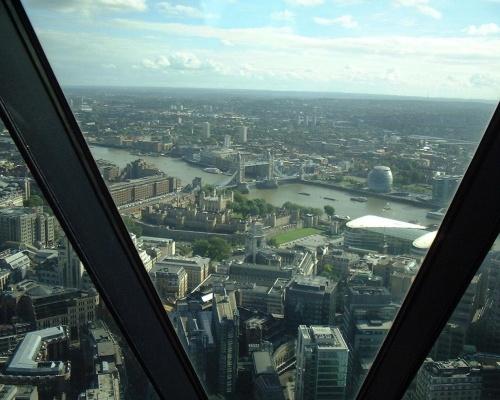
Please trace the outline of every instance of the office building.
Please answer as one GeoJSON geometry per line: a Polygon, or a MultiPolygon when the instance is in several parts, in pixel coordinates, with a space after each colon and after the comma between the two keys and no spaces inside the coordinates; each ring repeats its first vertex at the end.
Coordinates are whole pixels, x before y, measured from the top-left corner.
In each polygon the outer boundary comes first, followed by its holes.
{"type": "Polygon", "coordinates": [[[224,138],[224,148],[230,148],[231,146],[231,136],[229,135],[225,135],[224,138]]]}
{"type": "Polygon", "coordinates": [[[210,262],[210,258],[198,256],[191,257],[186,257],[164,258],[159,264],[168,268],[172,266],[181,267],[187,272],[187,292],[190,292],[204,281],[208,277],[210,262]]]}
{"type": "Polygon", "coordinates": [[[236,303],[234,292],[227,293],[224,288],[219,287],[213,295],[212,308],[213,317],[212,317],[215,335],[217,365],[215,367],[218,372],[216,384],[218,393],[224,396],[235,396],[236,382],[238,373],[239,335],[239,314],[236,303]]]}
{"type": "Polygon", "coordinates": [[[65,325],[69,327],[69,334],[72,340],[78,339],[79,335],[78,329],[89,321],[93,321],[96,317],[99,303],[99,295],[95,289],[82,290],[42,285],[29,280],[25,280],[3,292],[0,298],[4,312],[0,321],[4,324],[10,324],[19,320],[31,323],[35,329],[43,329],[60,325],[65,325]]]}
{"type": "Polygon", "coordinates": [[[176,265],[169,263],[158,262],[149,272],[151,280],[155,286],[160,298],[164,299],[169,297],[175,299],[182,298],[186,296],[188,285],[188,275],[182,265],[176,265]]]}
{"type": "Polygon", "coordinates": [[[21,244],[34,245],[38,247],[52,246],[54,239],[54,217],[48,214],[43,212],[41,208],[35,209],[24,207],[9,207],[0,209],[0,243],[8,241],[15,242],[21,244]]]}
{"type": "Polygon", "coordinates": [[[435,361],[431,358],[427,358],[421,368],[416,377],[416,387],[413,400],[432,400],[436,399],[459,400],[465,399],[470,400],[478,400],[481,398],[482,380],[479,368],[472,368],[464,359],[458,359],[443,361],[435,361]]]}
{"type": "Polygon", "coordinates": [[[12,385],[36,385],[42,399],[57,398],[70,389],[71,365],[69,361],[69,348],[70,340],[68,326],[57,326],[28,333],[12,355],[0,376],[0,383],[12,385]]]}
{"type": "Polygon", "coordinates": [[[284,312],[285,320],[285,327],[287,331],[292,334],[296,332],[299,325],[333,325],[334,321],[337,296],[337,284],[325,277],[319,276],[305,276],[297,275],[286,288],[285,293],[285,308],[284,312]]]}
{"type": "Polygon", "coordinates": [[[362,383],[382,343],[386,336],[400,307],[392,303],[390,291],[384,287],[352,286],[347,289],[347,295],[345,301],[342,331],[349,349],[347,396],[354,396],[362,383]]]}
{"type": "Polygon", "coordinates": [[[253,366],[252,375],[254,386],[254,398],[257,400],[285,400],[283,390],[276,370],[268,352],[262,351],[257,351],[252,353],[253,366]]]}
{"type": "Polygon", "coordinates": [[[12,282],[18,282],[24,279],[29,269],[31,263],[29,257],[22,252],[15,250],[6,250],[0,254],[0,287],[2,290],[6,283],[6,279],[10,277],[12,282]],[[9,272],[6,276],[5,272],[9,272]]]}
{"type": "Polygon", "coordinates": [[[439,205],[444,206],[449,204],[459,185],[462,179],[462,176],[439,175],[433,178],[432,191],[432,198],[433,202],[439,205]]]}
{"type": "Polygon", "coordinates": [[[348,357],[348,348],[342,335],[338,328],[329,326],[311,326],[299,325],[298,332],[296,358],[295,400],[333,400],[345,398],[348,357]]]}
{"type": "Polygon", "coordinates": [[[84,400],[91,400],[103,398],[107,400],[119,400],[126,388],[127,376],[124,359],[119,344],[104,322],[97,319],[94,323],[89,323],[84,327],[80,346],[83,352],[83,367],[88,377],[92,377],[92,382],[91,387],[81,394],[79,399],[84,400]]]}
{"type": "Polygon", "coordinates": [[[85,271],[84,267],[69,241],[67,237],[63,237],[60,241],[58,249],[58,266],[61,278],[61,285],[68,288],[76,288],[78,289],[83,287],[83,278],[85,271]]]}
{"type": "Polygon", "coordinates": [[[209,392],[217,392],[218,388],[218,371],[214,366],[218,363],[214,328],[212,322],[213,313],[210,311],[192,311],[185,310],[179,311],[175,314],[170,314],[170,317],[174,319],[174,324],[180,340],[197,374],[200,378],[209,392]]]}
{"type": "Polygon", "coordinates": [[[206,139],[210,138],[210,123],[208,122],[204,122],[202,126],[202,137],[206,139]]]}

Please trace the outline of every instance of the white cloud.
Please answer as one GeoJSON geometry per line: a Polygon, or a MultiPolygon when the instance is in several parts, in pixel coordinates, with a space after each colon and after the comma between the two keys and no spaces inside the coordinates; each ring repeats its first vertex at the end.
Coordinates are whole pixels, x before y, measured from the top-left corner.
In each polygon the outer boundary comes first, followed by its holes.
{"type": "Polygon", "coordinates": [[[230,40],[226,39],[222,39],[220,42],[222,46],[231,47],[229,46],[234,46],[234,45],[230,40]]]}
{"type": "Polygon", "coordinates": [[[142,62],[143,67],[147,68],[148,69],[158,69],[159,67],[156,63],[148,59],[144,59],[142,62]]]}
{"type": "Polygon", "coordinates": [[[354,20],[353,16],[351,15],[345,15],[340,17],[332,19],[327,19],[319,17],[313,17],[313,19],[316,24],[328,26],[328,25],[339,24],[343,27],[347,29],[350,29],[358,27],[358,22],[354,20]]]}
{"type": "Polygon", "coordinates": [[[194,18],[209,19],[216,18],[215,14],[206,13],[196,8],[190,6],[178,5],[173,5],[168,2],[160,2],[155,5],[160,9],[160,10],[166,14],[171,17],[181,17],[194,18]]]}
{"type": "Polygon", "coordinates": [[[470,35],[480,35],[485,36],[489,34],[495,34],[500,32],[500,27],[494,23],[491,23],[487,24],[483,24],[477,27],[475,25],[471,25],[468,27],[462,30],[464,32],[470,35]]]}
{"type": "Polygon", "coordinates": [[[386,70],[385,76],[384,76],[381,78],[392,83],[402,83],[402,81],[400,73],[398,69],[396,68],[390,68],[386,70]]]}
{"type": "Polygon", "coordinates": [[[162,55],[158,57],[156,61],[156,65],[158,65],[158,67],[169,67],[171,64],[168,58],[162,55]]]}
{"type": "Polygon", "coordinates": [[[116,69],[117,67],[116,65],[111,63],[106,63],[108,64],[101,64],[102,67],[106,69],[116,69]]]}
{"type": "Polygon", "coordinates": [[[474,87],[478,88],[483,87],[489,87],[494,86],[495,82],[488,74],[481,74],[475,73],[477,74],[473,74],[470,78],[470,84],[474,87]]]}
{"type": "Polygon", "coordinates": [[[277,12],[271,14],[270,16],[272,19],[284,21],[289,21],[293,20],[296,14],[288,10],[285,10],[277,12]]]}
{"type": "Polygon", "coordinates": [[[442,19],[442,13],[434,8],[428,6],[429,0],[394,0],[394,2],[397,6],[401,6],[413,8],[422,14],[435,19],[442,19]]]}
{"type": "Polygon", "coordinates": [[[293,6],[312,6],[319,5],[324,3],[324,0],[285,0],[285,2],[293,6]]]}
{"type": "Polygon", "coordinates": [[[27,0],[26,2],[30,7],[43,8],[62,13],[76,13],[86,15],[108,13],[145,12],[148,8],[145,0],[63,0],[45,0],[41,1],[33,0],[27,0]]]}
{"type": "Polygon", "coordinates": [[[155,61],[153,61],[147,58],[142,60],[142,67],[149,69],[161,69],[165,70],[168,69],[181,71],[198,70],[210,70],[218,72],[224,72],[224,69],[221,64],[216,62],[212,59],[208,59],[202,62],[195,54],[188,52],[173,52],[167,56],[163,55],[158,56],[155,61]]]}

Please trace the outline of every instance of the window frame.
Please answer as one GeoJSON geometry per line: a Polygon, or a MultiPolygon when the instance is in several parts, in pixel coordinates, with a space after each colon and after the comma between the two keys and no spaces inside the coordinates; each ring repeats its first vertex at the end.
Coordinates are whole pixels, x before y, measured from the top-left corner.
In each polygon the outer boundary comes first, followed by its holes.
{"type": "MultiPolygon", "coordinates": [[[[207,399],[206,394],[179,341],[136,251],[63,94],[20,2],[12,0],[0,0],[0,48],[3,60],[0,64],[0,115],[49,203],[123,334],[160,396],[167,399],[207,399]],[[91,209],[91,213],[81,211],[91,209]]],[[[500,112],[497,108],[445,218],[418,274],[358,394],[357,399],[398,399],[402,397],[492,245],[500,231],[500,178],[500,121],[500,112]]]]}

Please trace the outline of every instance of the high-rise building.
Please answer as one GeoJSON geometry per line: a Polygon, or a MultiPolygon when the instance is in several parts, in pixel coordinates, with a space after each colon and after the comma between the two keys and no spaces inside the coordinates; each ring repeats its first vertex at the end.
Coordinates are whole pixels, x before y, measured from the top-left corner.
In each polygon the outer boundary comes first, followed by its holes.
{"type": "Polygon", "coordinates": [[[343,334],[346,340],[349,350],[348,376],[347,389],[348,396],[354,397],[365,377],[382,343],[386,336],[399,309],[399,306],[391,302],[391,293],[386,287],[353,286],[348,288],[344,307],[343,334]]]}
{"type": "Polygon", "coordinates": [[[224,148],[230,148],[231,146],[231,136],[229,135],[225,135],[224,138],[224,148]]]}
{"type": "Polygon", "coordinates": [[[237,376],[238,372],[239,326],[239,314],[236,303],[234,292],[227,293],[223,287],[218,287],[214,292],[212,303],[212,317],[215,334],[216,351],[217,365],[213,367],[217,369],[217,393],[226,396],[231,396],[235,394],[237,376]]]}
{"type": "Polygon", "coordinates": [[[329,326],[311,326],[299,325],[298,332],[296,359],[295,399],[299,400],[344,399],[347,374],[348,354],[348,348],[338,328],[329,326]]]}
{"type": "Polygon", "coordinates": [[[85,272],[84,267],[69,241],[67,237],[61,239],[58,249],[58,268],[60,272],[62,286],[73,288],[82,288],[84,272],[85,272]]]}
{"type": "Polygon", "coordinates": [[[285,307],[284,311],[285,321],[285,327],[288,332],[295,333],[300,325],[333,325],[334,321],[337,296],[337,284],[325,277],[319,276],[303,275],[297,275],[286,288],[285,295],[285,307]]]}
{"type": "Polygon", "coordinates": [[[206,139],[210,138],[210,123],[208,122],[204,122],[202,126],[202,137],[206,139]]]}
{"type": "Polygon", "coordinates": [[[53,244],[54,238],[54,217],[42,211],[41,208],[35,209],[24,207],[9,207],[0,210],[0,242],[10,241],[20,243],[41,246],[49,246],[53,244]]]}
{"type": "Polygon", "coordinates": [[[474,369],[465,361],[461,359],[450,360],[439,362],[433,361],[432,358],[427,358],[416,377],[416,388],[413,397],[414,400],[427,400],[436,399],[459,400],[463,399],[474,400],[480,399],[482,386],[481,381],[481,376],[478,368],[474,369]]]}
{"type": "Polygon", "coordinates": [[[462,176],[457,176],[441,175],[433,178],[432,193],[432,200],[436,203],[443,206],[448,205],[457,189],[462,178],[462,176]]]}
{"type": "Polygon", "coordinates": [[[244,126],[238,128],[238,134],[239,140],[242,144],[243,143],[247,142],[247,137],[248,127],[244,126]]]}

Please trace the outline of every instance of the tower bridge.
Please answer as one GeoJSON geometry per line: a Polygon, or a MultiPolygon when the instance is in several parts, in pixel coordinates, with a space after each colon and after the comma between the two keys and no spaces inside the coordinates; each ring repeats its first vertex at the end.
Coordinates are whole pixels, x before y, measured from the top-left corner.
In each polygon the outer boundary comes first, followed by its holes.
{"type": "Polygon", "coordinates": [[[248,191],[247,176],[252,177],[255,182],[257,187],[268,188],[277,188],[279,180],[288,180],[302,176],[304,172],[304,164],[298,165],[293,171],[283,172],[281,161],[275,161],[274,156],[268,151],[264,159],[256,160],[247,160],[239,153],[234,157],[232,165],[228,173],[215,184],[216,189],[228,188],[232,188],[236,187],[243,191],[248,191]]]}

